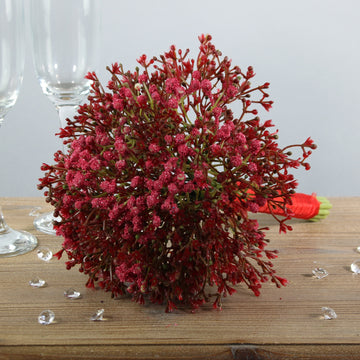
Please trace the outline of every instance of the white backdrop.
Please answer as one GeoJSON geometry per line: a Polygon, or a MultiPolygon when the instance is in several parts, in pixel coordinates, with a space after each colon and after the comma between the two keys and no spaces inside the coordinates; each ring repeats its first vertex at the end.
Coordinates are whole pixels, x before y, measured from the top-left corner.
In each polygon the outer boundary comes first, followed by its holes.
{"type": "MultiPolygon", "coordinates": [[[[151,57],[167,51],[171,43],[182,49],[190,48],[192,57],[196,57],[198,43],[197,36],[202,33],[211,33],[215,46],[242,68],[252,65],[256,73],[253,83],[270,82],[269,94],[275,105],[270,112],[262,114],[262,120],[272,119],[279,131],[279,141],[281,145],[300,142],[311,136],[319,146],[310,159],[312,169],[307,172],[300,170],[293,172],[300,184],[298,191],[326,196],[343,196],[360,195],[359,179],[360,171],[359,163],[360,153],[359,135],[360,131],[359,110],[360,88],[360,2],[356,0],[304,0],[300,1],[278,0],[221,0],[184,0],[180,1],[158,0],[99,0],[102,4],[102,45],[98,71],[102,79],[106,79],[105,67],[116,61],[123,63],[125,68],[135,69],[137,57],[144,53],[151,57]]],[[[8,114],[0,131],[0,196],[41,196],[36,187],[42,162],[51,162],[53,153],[60,147],[54,135],[58,129],[58,117],[54,107],[41,91],[33,70],[30,46],[27,52],[24,82],[16,105],[8,114]]]]}

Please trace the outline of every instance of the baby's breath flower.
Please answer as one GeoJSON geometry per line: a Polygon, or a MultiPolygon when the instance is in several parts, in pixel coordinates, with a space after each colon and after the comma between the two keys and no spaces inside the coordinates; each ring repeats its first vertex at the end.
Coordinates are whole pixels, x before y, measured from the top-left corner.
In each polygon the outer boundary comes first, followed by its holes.
{"type": "MultiPolygon", "coordinates": [[[[310,138],[300,145],[291,145],[281,149],[276,142],[277,134],[270,119],[263,123],[257,115],[257,105],[269,110],[274,103],[268,99],[269,82],[256,86],[249,82],[255,75],[252,66],[243,71],[237,66],[232,67],[231,61],[215,48],[210,35],[201,35],[198,60],[188,59],[188,52],[177,51],[174,45],[161,58],[141,56],[137,59],[141,68],[133,72],[124,70],[121,64],[116,63],[109,67],[111,79],[105,92],[95,72],[89,73],[86,77],[93,82],[89,102],[82,105],[73,119],[68,119],[66,129],[61,129],[59,135],[69,147],[65,153],[59,151],[54,154],[54,165],[43,164],[41,168],[45,173],[38,188],[46,188],[47,201],[54,205],[54,214],[61,219],[55,223],[57,234],[64,237],[63,249],[56,254],[59,258],[64,251],[68,255],[67,269],[79,264],[79,270],[90,277],[86,286],[94,287],[95,283],[115,296],[128,293],[140,304],[147,300],[156,303],[164,303],[167,311],[172,311],[180,303],[195,308],[211,300],[215,308],[221,307],[221,297],[234,293],[236,284],[244,284],[258,297],[263,282],[270,280],[279,287],[286,284],[286,280],[277,276],[271,262],[277,255],[277,251],[265,249],[268,242],[262,229],[248,214],[267,204],[270,210],[280,197],[285,211],[297,184],[290,170],[299,166],[310,167],[305,160],[316,146],[310,138]],[[292,158],[288,148],[300,148],[300,156],[292,158]],[[238,113],[231,107],[234,102],[240,104],[238,113]]],[[[290,216],[281,220],[272,214],[279,222],[281,231],[291,230],[285,222],[290,216]]]]}

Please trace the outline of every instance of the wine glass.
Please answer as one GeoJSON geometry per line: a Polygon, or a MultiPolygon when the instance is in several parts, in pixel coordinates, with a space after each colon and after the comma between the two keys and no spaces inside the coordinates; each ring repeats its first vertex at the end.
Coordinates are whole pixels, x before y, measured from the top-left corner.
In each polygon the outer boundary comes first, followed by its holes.
{"type": "MultiPolygon", "coordinates": [[[[14,105],[17,99],[22,82],[24,65],[25,46],[24,39],[25,30],[24,27],[24,18],[23,9],[24,5],[22,0],[0,0],[0,126],[1,126],[7,113],[14,105]]],[[[27,232],[14,230],[7,225],[0,207],[0,257],[7,257],[14,256],[26,253],[34,249],[37,245],[37,240],[35,236],[27,232]]],[[[6,169],[1,170],[6,171],[6,169]]]]}
{"type": "MultiPolygon", "coordinates": [[[[36,74],[43,92],[55,106],[58,112],[61,127],[66,127],[66,118],[70,118],[74,115],[79,104],[81,104],[90,91],[90,81],[85,79],[85,75],[94,69],[98,53],[100,22],[100,0],[30,0],[30,21],[32,33],[32,44],[34,65],[36,74]]],[[[53,227],[54,218],[51,212],[36,217],[33,224],[37,230],[49,234],[55,234],[53,227]]]]}

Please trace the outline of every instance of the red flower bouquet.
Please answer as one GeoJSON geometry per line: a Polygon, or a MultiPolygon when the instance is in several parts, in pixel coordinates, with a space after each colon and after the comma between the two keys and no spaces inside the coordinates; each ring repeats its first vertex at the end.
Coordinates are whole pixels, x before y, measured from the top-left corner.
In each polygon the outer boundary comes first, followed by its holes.
{"type": "Polygon", "coordinates": [[[117,63],[110,68],[111,78],[105,91],[94,72],[87,75],[92,81],[92,91],[87,103],[80,107],[77,114],[59,134],[68,148],[66,152],[59,151],[55,154],[54,165],[43,165],[42,169],[46,172],[39,187],[46,188],[47,200],[55,207],[54,214],[62,219],[54,224],[58,235],[64,236],[63,249],[56,255],[60,257],[65,250],[68,257],[67,267],[80,266],[79,270],[88,275],[87,287],[99,286],[115,296],[130,293],[135,301],[142,303],[147,299],[152,302],[164,304],[169,312],[180,303],[195,308],[210,300],[216,308],[221,306],[221,298],[235,291],[234,286],[243,283],[258,296],[262,283],[270,280],[278,286],[285,285],[286,280],[276,275],[271,260],[276,257],[277,251],[267,250],[264,229],[248,214],[266,206],[270,208],[281,208],[285,217],[279,221],[281,230],[285,231],[289,228],[284,221],[292,217],[288,207],[297,184],[290,170],[302,166],[309,169],[306,159],[315,147],[310,137],[303,144],[279,148],[271,119],[261,123],[256,106],[270,110],[272,103],[266,93],[270,83],[254,86],[249,82],[255,75],[251,66],[245,71],[234,65],[215,48],[209,35],[200,37],[200,50],[196,59],[188,59],[188,51],[176,50],[174,46],[162,56],[149,59],[143,54],[138,60],[140,67],[133,72],[126,71],[117,63]],[[300,157],[292,157],[289,147],[298,147],[300,157]],[[240,113],[236,115],[230,107],[234,102],[239,105],[240,113]]]}

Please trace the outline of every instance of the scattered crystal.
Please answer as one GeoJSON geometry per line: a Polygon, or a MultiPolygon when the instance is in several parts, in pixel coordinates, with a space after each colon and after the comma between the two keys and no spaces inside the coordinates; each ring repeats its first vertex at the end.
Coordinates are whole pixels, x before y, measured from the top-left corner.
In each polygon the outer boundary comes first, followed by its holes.
{"type": "Polygon", "coordinates": [[[55,315],[53,311],[49,310],[43,310],[38,317],[38,322],[43,325],[49,325],[54,322],[55,316],[55,315]]]}
{"type": "Polygon", "coordinates": [[[322,307],[322,310],[324,319],[329,320],[338,318],[337,317],[337,315],[334,310],[328,307],[322,307]]]}
{"type": "Polygon", "coordinates": [[[90,320],[95,321],[102,321],[104,320],[103,316],[104,312],[104,309],[100,309],[96,311],[95,314],[93,314],[91,318],[90,319],[90,320]]]}
{"type": "Polygon", "coordinates": [[[81,298],[81,293],[77,291],[72,288],[70,288],[65,291],[64,292],[64,296],[69,299],[77,299],[81,298]]]}
{"type": "Polygon", "coordinates": [[[353,262],[350,267],[352,272],[356,273],[354,274],[359,274],[360,272],[360,260],[357,260],[353,262]]]}
{"type": "Polygon", "coordinates": [[[28,215],[31,216],[36,217],[40,215],[40,212],[42,208],[40,207],[35,207],[33,208],[32,208],[28,215]]]}
{"type": "Polygon", "coordinates": [[[39,259],[44,261],[47,262],[51,260],[53,256],[52,252],[49,248],[45,247],[41,247],[37,249],[37,255],[39,259]]]}
{"type": "Polygon", "coordinates": [[[35,288],[41,288],[46,286],[46,284],[45,280],[39,278],[39,277],[35,277],[29,281],[29,285],[35,288]]]}
{"type": "Polygon", "coordinates": [[[325,269],[319,267],[312,270],[313,275],[318,279],[321,279],[327,276],[328,276],[328,271],[325,269]]]}
{"type": "Polygon", "coordinates": [[[360,253],[360,246],[359,246],[354,250],[359,253],[360,253]]]}

